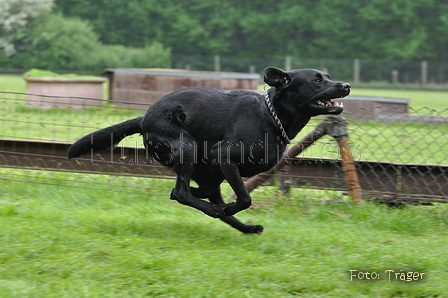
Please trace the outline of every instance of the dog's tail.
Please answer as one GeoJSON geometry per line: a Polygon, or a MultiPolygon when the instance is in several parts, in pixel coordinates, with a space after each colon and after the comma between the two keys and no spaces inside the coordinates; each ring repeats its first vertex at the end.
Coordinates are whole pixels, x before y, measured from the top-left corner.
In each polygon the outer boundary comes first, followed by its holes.
{"type": "Polygon", "coordinates": [[[132,135],[138,133],[142,133],[141,125],[142,117],[138,117],[100,130],[94,132],[83,137],[77,141],[69,148],[68,155],[68,159],[75,158],[87,153],[94,151],[103,151],[112,148],[120,142],[124,137],[132,135]]]}

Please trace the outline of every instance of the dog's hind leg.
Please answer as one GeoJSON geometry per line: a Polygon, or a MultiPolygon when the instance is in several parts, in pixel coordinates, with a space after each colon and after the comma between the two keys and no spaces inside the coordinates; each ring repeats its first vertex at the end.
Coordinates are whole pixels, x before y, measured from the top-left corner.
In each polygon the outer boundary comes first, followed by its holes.
{"type": "MultiPolygon", "coordinates": [[[[223,207],[226,205],[222,197],[220,188],[220,184],[223,179],[222,178],[214,179],[213,175],[207,175],[208,178],[204,184],[200,184],[198,188],[191,188],[191,192],[195,197],[202,198],[209,198],[210,202],[216,205],[223,207]]],[[[263,226],[259,225],[248,225],[243,223],[233,216],[222,215],[218,218],[224,222],[236,229],[244,233],[249,234],[260,234],[263,230],[263,226]]],[[[206,180],[202,177],[198,179],[195,179],[198,183],[206,180]]]]}
{"type": "Polygon", "coordinates": [[[175,188],[173,190],[170,198],[178,201],[179,203],[190,206],[197,209],[210,216],[216,218],[220,218],[223,214],[222,207],[202,200],[196,197],[191,193],[190,182],[191,176],[195,168],[195,164],[191,163],[192,164],[184,164],[180,167],[176,167],[177,176],[175,188]]]}
{"type": "MultiPolygon", "coordinates": [[[[263,226],[259,225],[248,225],[243,223],[233,216],[228,216],[224,215],[220,217],[221,218],[219,219],[228,224],[234,228],[244,233],[249,234],[258,234],[262,233],[263,229],[263,226]]],[[[225,204],[225,203],[221,195],[220,189],[218,188],[216,192],[211,196],[210,195],[209,200],[213,203],[217,205],[221,205],[225,204]]]]}

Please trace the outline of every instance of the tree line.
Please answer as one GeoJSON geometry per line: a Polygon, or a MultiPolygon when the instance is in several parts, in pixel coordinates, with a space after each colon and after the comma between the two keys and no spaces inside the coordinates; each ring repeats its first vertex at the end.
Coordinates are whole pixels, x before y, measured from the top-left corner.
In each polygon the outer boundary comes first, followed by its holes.
{"type": "Polygon", "coordinates": [[[433,59],[438,60],[447,58],[448,31],[448,2],[433,0],[277,0],[252,0],[248,1],[234,0],[109,0],[105,1],[91,0],[56,0],[56,9],[67,16],[75,16],[88,20],[99,34],[101,41],[107,44],[119,44],[140,47],[151,41],[157,41],[172,49],[173,53],[211,55],[216,54],[249,58],[271,56],[294,56],[318,58],[405,59],[433,59]]]}
{"type": "MultiPolygon", "coordinates": [[[[252,0],[248,1],[234,0],[91,0],[55,0],[51,17],[77,22],[76,27],[85,29],[84,33],[73,31],[70,36],[76,36],[72,51],[67,56],[76,54],[90,60],[89,67],[99,67],[106,60],[138,65],[140,56],[158,53],[150,60],[159,62],[157,66],[169,65],[169,54],[208,56],[217,55],[249,59],[263,57],[279,57],[290,56],[314,59],[355,58],[366,60],[425,60],[440,61],[448,59],[448,2],[433,0],[278,0],[252,0]],[[101,57],[87,57],[82,51],[92,52],[92,47],[100,45],[101,57]]],[[[43,31],[54,30],[55,38],[46,42],[63,43],[60,39],[68,38],[57,34],[56,21],[41,27],[47,18],[36,19],[32,36],[34,50],[44,50],[48,45],[42,45],[43,31]]],[[[70,57],[57,56],[58,52],[48,52],[46,59],[70,59],[70,57]]],[[[65,67],[75,67],[67,62],[65,67]]]]}

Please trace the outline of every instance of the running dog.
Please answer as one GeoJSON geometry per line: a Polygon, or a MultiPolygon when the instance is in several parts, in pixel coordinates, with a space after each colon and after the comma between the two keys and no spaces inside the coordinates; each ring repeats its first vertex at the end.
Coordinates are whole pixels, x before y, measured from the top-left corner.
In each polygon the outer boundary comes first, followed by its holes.
{"type": "Polygon", "coordinates": [[[264,82],[271,87],[264,94],[248,91],[224,91],[206,87],[196,87],[181,89],[162,97],[149,108],[144,116],[133,119],[99,130],[81,138],[71,146],[68,152],[69,159],[96,151],[112,149],[125,137],[134,134],[141,134],[147,151],[155,160],[172,169],[177,175],[175,186],[171,193],[170,198],[182,204],[193,207],[214,218],[218,218],[233,227],[244,233],[262,233],[263,227],[259,225],[247,225],[236,219],[233,215],[251,206],[251,197],[243,182],[242,177],[249,177],[270,169],[280,161],[288,144],[308,122],[312,116],[324,114],[340,114],[343,110],[343,104],[332,100],[347,96],[350,92],[351,84],[331,81],[328,74],[315,69],[301,69],[290,71],[284,71],[275,67],[267,67],[264,71],[264,82]],[[225,204],[220,191],[220,184],[225,180],[230,184],[236,196],[236,201],[225,204]],[[190,180],[194,180],[199,187],[190,187],[190,180]]]}

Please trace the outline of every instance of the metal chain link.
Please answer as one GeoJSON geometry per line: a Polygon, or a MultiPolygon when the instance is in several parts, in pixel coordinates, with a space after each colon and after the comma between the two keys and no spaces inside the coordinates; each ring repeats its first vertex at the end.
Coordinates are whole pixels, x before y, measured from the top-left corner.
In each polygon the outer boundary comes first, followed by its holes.
{"type": "Polygon", "coordinates": [[[290,144],[291,142],[291,141],[287,135],[285,130],[281,122],[273,108],[267,92],[267,89],[264,93],[264,97],[267,105],[270,111],[270,112],[274,119],[280,132],[281,132],[282,136],[287,144],[290,144]]]}

